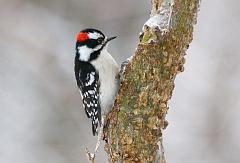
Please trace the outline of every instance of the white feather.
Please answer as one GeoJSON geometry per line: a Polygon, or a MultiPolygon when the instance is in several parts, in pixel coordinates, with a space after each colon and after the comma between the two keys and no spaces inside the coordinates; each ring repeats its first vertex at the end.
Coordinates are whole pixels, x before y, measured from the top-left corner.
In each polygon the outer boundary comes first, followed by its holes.
{"type": "Polygon", "coordinates": [[[80,58],[78,58],[82,61],[88,61],[90,57],[90,55],[93,51],[93,49],[89,48],[85,45],[85,46],[78,47],[79,55],[80,53],[80,58]]]}
{"type": "Polygon", "coordinates": [[[100,97],[101,105],[100,103],[102,110],[102,114],[107,114],[112,108],[118,89],[119,86],[118,79],[116,78],[119,72],[119,67],[116,62],[111,55],[107,52],[106,48],[104,48],[99,56],[96,60],[91,61],[91,63],[96,69],[99,73],[100,87],[100,97]]]}
{"type": "Polygon", "coordinates": [[[103,37],[100,33],[94,32],[92,33],[88,33],[89,38],[92,39],[98,39],[99,37],[103,37]]]}

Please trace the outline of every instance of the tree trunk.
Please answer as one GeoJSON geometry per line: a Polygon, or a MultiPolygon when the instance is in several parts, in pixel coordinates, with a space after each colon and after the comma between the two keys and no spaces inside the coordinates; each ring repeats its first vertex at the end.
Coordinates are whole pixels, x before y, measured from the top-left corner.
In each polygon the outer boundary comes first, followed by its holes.
{"type": "Polygon", "coordinates": [[[174,80],[177,74],[183,71],[183,66],[185,61],[184,56],[189,45],[192,40],[193,26],[196,22],[196,17],[199,4],[199,0],[152,0],[152,9],[150,19],[145,23],[139,44],[134,55],[127,65],[118,95],[115,102],[113,111],[107,115],[108,124],[104,131],[107,141],[105,148],[110,162],[115,163],[146,162],[166,162],[163,153],[159,152],[161,148],[162,130],[165,129],[168,123],[165,119],[168,109],[168,102],[172,95],[174,87],[174,80]]]}

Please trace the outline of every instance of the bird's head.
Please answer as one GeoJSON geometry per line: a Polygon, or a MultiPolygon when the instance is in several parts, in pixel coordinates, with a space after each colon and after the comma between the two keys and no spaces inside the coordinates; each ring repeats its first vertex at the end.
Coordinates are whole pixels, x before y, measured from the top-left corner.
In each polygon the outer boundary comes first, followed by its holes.
{"type": "Polygon", "coordinates": [[[78,54],[80,62],[81,61],[88,62],[93,60],[97,58],[100,54],[101,52],[106,46],[108,42],[116,38],[117,37],[112,37],[108,38],[100,31],[96,29],[84,29],[77,34],[76,39],[76,53],[78,54]]]}

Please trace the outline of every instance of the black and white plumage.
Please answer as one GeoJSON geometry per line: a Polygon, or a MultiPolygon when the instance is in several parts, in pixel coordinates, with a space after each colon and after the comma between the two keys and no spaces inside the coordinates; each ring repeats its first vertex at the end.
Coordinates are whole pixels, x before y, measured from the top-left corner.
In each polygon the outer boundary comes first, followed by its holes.
{"type": "Polygon", "coordinates": [[[91,118],[92,122],[92,129],[93,135],[98,134],[99,130],[102,120],[102,116],[108,113],[112,108],[119,85],[119,67],[115,61],[112,57],[107,51],[107,43],[116,37],[106,38],[102,32],[98,30],[94,29],[85,29],[77,35],[76,51],[75,64],[75,76],[82,98],[85,111],[88,118],[91,118]]]}
{"type": "Polygon", "coordinates": [[[99,122],[101,122],[101,111],[99,99],[99,76],[94,67],[90,64],[86,62],[76,61],[75,68],[75,75],[82,99],[83,104],[87,117],[92,119],[92,130],[94,136],[97,132],[99,122]]]}

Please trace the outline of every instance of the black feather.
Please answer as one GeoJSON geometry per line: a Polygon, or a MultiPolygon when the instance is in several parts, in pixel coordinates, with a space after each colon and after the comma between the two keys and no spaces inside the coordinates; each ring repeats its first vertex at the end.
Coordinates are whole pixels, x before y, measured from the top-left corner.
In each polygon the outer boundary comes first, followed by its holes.
{"type": "Polygon", "coordinates": [[[78,57],[80,56],[76,55],[75,62],[75,76],[77,83],[82,95],[83,105],[84,109],[88,118],[91,118],[92,122],[92,129],[93,135],[97,135],[95,134],[98,133],[98,124],[101,124],[101,110],[99,98],[100,98],[99,89],[99,75],[97,71],[95,69],[90,63],[86,62],[79,61],[78,57]]]}

